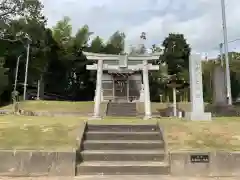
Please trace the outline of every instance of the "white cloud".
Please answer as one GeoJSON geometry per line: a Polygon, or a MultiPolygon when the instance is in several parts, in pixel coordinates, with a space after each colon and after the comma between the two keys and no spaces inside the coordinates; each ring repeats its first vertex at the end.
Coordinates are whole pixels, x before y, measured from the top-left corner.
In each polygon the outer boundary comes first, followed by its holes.
{"type": "MultiPolygon", "coordinates": [[[[141,32],[143,31],[147,33],[147,44],[159,43],[171,32],[176,32],[183,33],[194,50],[201,53],[207,52],[210,56],[218,52],[218,45],[222,40],[222,28],[220,0],[147,0],[124,0],[120,1],[112,0],[56,0],[42,0],[45,6],[44,12],[49,21],[49,26],[53,25],[65,15],[70,17],[72,20],[73,28],[76,30],[85,24],[89,25],[91,30],[97,34],[106,38],[110,36],[115,30],[121,30],[125,32],[127,36],[127,44],[135,44],[139,43],[139,37],[141,32]]],[[[229,40],[240,38],[240,26],[238,25],[240,22],[240,5],[239,0],[227,0],[227,16],[228,34],[229,40]]],[[[229,50],[240,49],[240,41],[229,44],[229,50]]]]}

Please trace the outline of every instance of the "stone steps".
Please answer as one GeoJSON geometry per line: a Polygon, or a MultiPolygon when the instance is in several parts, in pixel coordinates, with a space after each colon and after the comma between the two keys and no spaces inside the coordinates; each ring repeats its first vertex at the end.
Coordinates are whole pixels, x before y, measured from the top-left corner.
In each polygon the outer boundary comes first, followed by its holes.
{"type": "Polygon", "coordinates": [[[159,131],[159,128],[155,125],[157,124],[152,125],[146,124],[142,124],[144,125],[133,125],[135,126],[129,125],[92,125],[87,127],[87,131],[93,131],[110,132],[108,131],[117,132],[122,132],[124,130],[126,132],[146,132],[159,131]]]}
{"type": "Polygon", "coordinates": [[[100,150],[86,150],[81,152],[81,156],[83,161],[164,161],[165,154],[163,153],[165,152],[158,150],[160,151],[147,150],[143,151],[137,150],[100,150]]]}
{"type": "Polygon", "coordinates": [[[125,117],[129,116],[131,117],[135,117],[137,114],[136,103],[115,103],[112,102],[108,103],[107,113],[106,111],[107,116],[112,116],[125,117]]]}
{"type": "Polygon", "coordinates": [[[101,131],[97,132],[88,131],[85,135],[85,140],[162,140],[162,137],[160,133],[158,132],[99,132],[101,131]]]}
{"type": "Polygon", "coordinates": [[[168,163],[167,163],[164,143],[160,129],[157,125],[88,125],[84,134],[84,140],[81,145],[81,151],[77,153],[77,155],[79,162],[76,167],[76,174],[79,175],[134,175],[136,174],[141,175],[158,174],[165,175],[169,174],[170,170],[168,163]]]}
{"type": "Polygon", "coordinates": [[[164,142],[161,140],[150,141],[148,140],[109,140],[88,140],[84,142],[82,148],[84,150],[126,150],[124,149],[133,150],[140,150],[138,149],[145,150],[162,150],[160,149],[164,148],[164,142]]]}
{"type": "Polygon", "coordinates": [[[76,168],[78,173],[82,175],[154,175],[159,174],[164,175],[168,175],[170,171],[168,164],[161,162],[139,162],[141,161],[135,162],[130,162],[132,161],[124,162],[113,162],[115,163],[103,161],[105,162],[85,162],[80,165],[76,168]]]}

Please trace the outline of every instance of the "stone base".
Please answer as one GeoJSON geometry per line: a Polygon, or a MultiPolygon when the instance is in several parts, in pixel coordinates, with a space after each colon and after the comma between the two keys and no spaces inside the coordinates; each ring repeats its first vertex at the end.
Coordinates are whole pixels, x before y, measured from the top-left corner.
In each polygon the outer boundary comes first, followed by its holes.
{"type": "Polygon", "coordinates": [[[212,119],[212,114],[208,112],[207,113],[203,112],[204,113],[190,112],[186,112],[185,117],[186,120],[197,121],[211,121],[212,119]]]}
{"type": "Polygon", "coordinates": [[[150,115],[145,115],[143,119],[146,120],[152,119],[152,116],[150,115]]]}
{"type": "Polygon", "coordinates": [[[142,90],[141,89],[140,94],[139,102],[144,102],[145,101],[144,96],[144,91],[142,90]]]}
{"type": "Polygon", "coordinates": [[[102,120],[102,117],[100,116],[92,116],[92,117],[87,120],[102,120]]]}

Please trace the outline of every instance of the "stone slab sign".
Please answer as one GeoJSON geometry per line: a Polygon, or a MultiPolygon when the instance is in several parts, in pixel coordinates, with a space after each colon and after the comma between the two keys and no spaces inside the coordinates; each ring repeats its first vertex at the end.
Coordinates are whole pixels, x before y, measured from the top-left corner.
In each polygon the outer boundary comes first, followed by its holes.
{"type": "Polygon", "coordinates": [[[191,112],[187,112],[185,117],[187,118],[185,119],[197,121],[200,120],[211,120],[211,113],[205,113],[204,110],[203,90],[202,79],[202,62],[200,54],[192,54],[190,57],[189,64],[189,68],[190,84],[190,88],[191,108],[191,112]]]}
{"type": "Polygon", "coordinates": [[[5,151],[1,150],[0,153],[0,157],[1,161],[0,166],[0,176],[71,176],[75,176],[75,168],[76,154],[75,150],[67,152],[56,152],[24,151],[5,151]]]}
{"type": "Polygon", "coordinates": [[[205,176],[226,177],[239,177],[240,179],[240,152],[171,152],[169,156],[170,156],[170,159],[171,175],[178,176],[205,176]],[[208,161],[206,161],[192,162],[190,157],[194,155],[197,156],[201,155],[204,156],[208,156],[208,161]]]}

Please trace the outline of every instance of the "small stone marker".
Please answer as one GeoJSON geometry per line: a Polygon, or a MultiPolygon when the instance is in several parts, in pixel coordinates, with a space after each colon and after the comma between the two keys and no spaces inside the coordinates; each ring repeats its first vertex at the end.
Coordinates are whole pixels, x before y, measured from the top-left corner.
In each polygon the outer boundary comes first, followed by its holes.
{"type": "Polygon", "coordinates": [[[208,121],[211,120],[211,113],[205,113],[204,110],[203,90],[202,79],[202,63],[200,54],[192,54],[190,57],[189,63],[189,67],[190,85],[190,90],[191,108],[191,112],[187,112],[186,115],[186,119],[195,121],[204,120],[208,121]]]}

